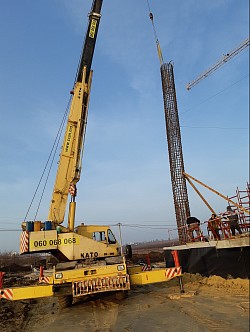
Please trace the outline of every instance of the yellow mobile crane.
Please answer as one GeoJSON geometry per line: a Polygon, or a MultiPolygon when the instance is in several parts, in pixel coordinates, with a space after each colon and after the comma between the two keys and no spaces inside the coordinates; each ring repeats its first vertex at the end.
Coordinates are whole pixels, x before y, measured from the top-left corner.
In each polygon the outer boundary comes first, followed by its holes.
{"type": "Polygon", "coordinates": [[[26,222],[21,223],[23,230],[20,241],[20,250],[21,254],[25,253],[42,252],[50,252],[60,261],[69,261],[91,259],[99,259],[109,257],[119,256],[119,246],[111,230],[106,226],[89,226],[81,225],[75,228],[76,192],[76,183],[80,180],[81,165],[88,112],[88,107],[90,94],[92,75],[91,67],[96,41],[101,15],[102,0],[93,1],[91,12],[89,15],[89,22],[74,88],[71,92],[73,95],[62,148],[47,221],[43,222],[38,221],[26,222]],[[64,219],[69,194],[71,198],[69,205],[68,222],[67,227],[62,225],[64,219]]]}
{"type": "MultiPolygon", "coordinates": [[[[76,80],[72,94],[73,94],[56,178],[47,221],[23,222],[20,244],[20,254],[31,253],[50,253],[60,261],[50,273],[45,275],[41,269],[38,285],[4,289],[0,289],[0,299],[17,300],[50,296],[57,296],[61,307],[69,306],[72,302],[74,297],[78,297],[95,293],[115,291],[118,298],[123,297],[132,285],[138,285],[166,281],[181,275],[181,268],[176,260],[175,267],[164,269],[155,269],[148,271],[142,271],[142,266],[127,266],[125,256],[121,255],[121,249],[111,230],[108,226],[82,225],[75,227],[76,193],[76,184],[80,178],[82,157],[86,127],[92,75],[91,66],[101,14],[102,0],[93,0],[86,36],[76,80]],[[71,197],[69,205],[68,222],[66,228],[63,224],[69,193],[71,197]]],[[[183,291],[182,283],[180,278],[181,291],[183,291]]]]}

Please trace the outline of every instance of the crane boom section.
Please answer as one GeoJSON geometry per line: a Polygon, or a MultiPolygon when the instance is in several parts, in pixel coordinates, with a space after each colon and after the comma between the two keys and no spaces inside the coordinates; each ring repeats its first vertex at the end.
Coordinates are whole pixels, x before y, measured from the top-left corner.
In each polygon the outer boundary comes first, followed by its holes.
{"type": "Polygon", "coordinates": [[[89,15],[89,21],[78,69],[77,76],[73,91],[73,95],[65,133],[64,140],[60,156],[56,179],[54,187],[48,216],[48,220],[52,221],[57,224],[61,224],[64,220],[70,186],[73,189],[80,178],[81,166],[88,113],[88,108],[92,76],[91,66],[93,58],[96,41],[101,14],[100,15],[103,0],[94,0],[92,6],[91,12],[89,15]]]}
{"type": "Polygon", "coordinates": [[[83,69],[86,65],[87,68],[85,80],[86,80],[85,83],[87,83],[89,78],[90,71],[92,63],[93,57],[96,41],[99,24],[101,16],[101,9],[103,0],[94,0],[93,3],[92,7],[91,12],[89,15],[89,20],[88,27],[85,39],[80,62],[78,70],[77,78],[77,82],[82,82],[82,77],[83,69]]]}
{"type": "MultiPolygon", "coordinates": [[[[86,129],[88,111],[88,107],[92,74],[90,73],[88,84],[81,82],[76,82],[74,90],[74,93],[68,118],[65,134],[58,167],[57,174],[51,201],[48,219],[58,224],[63,223],[67,203],[70,185],[74,185],[80,180],[81,167],[81,163],[83,152],[83,146],[86,129]]],[[[83,80],[86,76],[86,68],[85,66],[83,76],[83,80]]]]}

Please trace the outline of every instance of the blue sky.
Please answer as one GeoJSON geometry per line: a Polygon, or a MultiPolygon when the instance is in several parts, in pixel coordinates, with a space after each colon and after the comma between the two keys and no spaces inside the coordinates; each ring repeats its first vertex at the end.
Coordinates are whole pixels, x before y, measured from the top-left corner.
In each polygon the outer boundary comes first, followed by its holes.
{"type": "MultiPolygon", "coordinates": [[[[147,0],[104,0],[100,26],[93,64],[94,73],[92,87],[82,175],[78,185],[77,210],[77,222],[115,225],[119,222],[129,226],[122,227],[123,242],[129,242],[169,238],[168,228],[175,228],[175,218],[171,186],[159,65],[151,23],[148,16],[147,0]],[[136,224],[149,226],[132,227],[136,224]]],[[[19,245],[19,232],[5,229],[18,229],[25,216],[48,156],[63,114],[66,108],[75,76],[87,24],[87,16],[92,4],[91,0],[13,0],[1,1],[0,24],[1,59],[0,64],[0,109],[1,115],[0,146],[1,155],[0,172],[0,250],[17,250],[19,245]]],[[[165,62],[173,60],[182,139],[185,168],[188,173],[225,195],[233,196],[237,186],[244,191],[248,179],[249,163],[249,48],[245,50],[188,92],[185,88],[187,84],[246,39],[249,35],[249,0],[156,0],[151,0],[150,4],[165,62]]],[[[188,185],[191,213],[203,221],[208,219],[211,213],[188,185]]],[[[37,219],[46,220],[56,170],[55,166],[37,219]]],[[[198,187],[217,212],[225,210],[226,202],[208,191],[198,187]]],[[[32,221],[36,204],[28,216],[32,221]]],[[[117,226],[114,230],[117,235],[117,226]]]]}

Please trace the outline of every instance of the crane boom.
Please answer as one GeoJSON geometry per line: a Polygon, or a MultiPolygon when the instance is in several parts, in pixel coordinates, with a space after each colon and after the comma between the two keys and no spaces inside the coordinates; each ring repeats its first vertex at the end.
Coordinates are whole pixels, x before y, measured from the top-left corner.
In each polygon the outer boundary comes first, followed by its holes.
{"type": "Polygon", "coordinates": [[[230,60],[235,56],[238,54],[247,47],[248,47],[250,43],[250,39],[248,37],[247,39],[234,49],[225,55],[216,63],[211,67],[200,75],[194,80],[187,84],[186,88],[188,91],[202,80],[208,76],[224,64],[230,60]]]}
{"type": "Polygon", "coordinates": [[[69,228],[73,231],[76,189],[76,183],[80,180],[81,164],[88,112],[88,106],[90,93],[92,74],[91,67],[95,46],[101,14],[101,9],[103,0],[94,0],[92,6],[89,16],[89,21],[81,56],[78,68],[77,77],[72,94],[72,99],[62,148],[55,182],[48,216],[48,220],[56,224],[61,224],[64,219],[69,192],[71,195],[72,203],[70,206],[69,218],[72,222],[69,228]]]}
{"type": "Polygon", "coordinates": [[[93,0],[87,30],[73,90],[68,118],[55,182],[47,221],[42,222],[38,220],[22,222],[22,232],[20,238],[20,253],[49,252],[61,262],[75,261],[74,266],[77,261],[90,261],[102,260],[103,265],[107,263],[105,259],[110,259],[115,258],[120,255],[120,246],[111,230],[109,226],[89,225],[82,224],[75,226],[76,196],[76,183],[80,180],[81,166],[86,128],[92,76],[91,66],[92,62],[101,14],[100,15],[103,0],[93,0]],[[69,202],[68,219],[68,223],[67,227],[60,225],[63,223],[69,194],[72,196],[69,202]]]}
{"type": "Polygon", "coordinates": [[[89,22],[85,40],[82,52],[82,54],[78,70],[77,78],[77,82],[82,82],[82,77],[83,69],[86,65],[86,72],[85,83],[89,82],[88,81],[89,76],[91,68],[93,57],[96,41],[99,24],[101,16],[101,9],[103,0],[95,0],[93,2],[91,11],[89,15],[89,22]]]}

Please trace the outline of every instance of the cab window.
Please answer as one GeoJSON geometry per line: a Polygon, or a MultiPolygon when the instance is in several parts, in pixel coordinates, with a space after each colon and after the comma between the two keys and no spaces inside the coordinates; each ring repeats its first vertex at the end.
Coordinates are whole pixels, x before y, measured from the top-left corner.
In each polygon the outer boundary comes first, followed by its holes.
{"type": "Polygon", "coordinates": [[[108,242],[111,244],[115,244],[116,242],[116,240],[111,230],[108,230],[108,242]]]}
{"type": "Polygon", "coordinates": [[[93,240],[100,242],[100,241],[104,241],[106,240],[105,233],[104,231],[100,232],[93,232],[93,240]]]}

